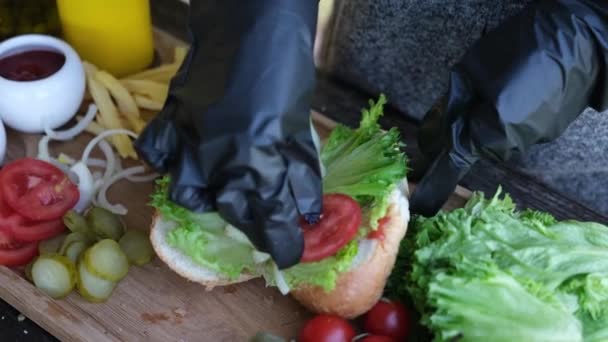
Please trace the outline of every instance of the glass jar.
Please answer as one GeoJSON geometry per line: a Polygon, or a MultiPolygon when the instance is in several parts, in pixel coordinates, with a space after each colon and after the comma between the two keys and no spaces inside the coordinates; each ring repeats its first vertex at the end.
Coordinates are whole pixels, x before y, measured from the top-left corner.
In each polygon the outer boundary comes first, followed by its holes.
{"type": "Polygon", "coordinates": [[[35,33],[46,34],[56,36],[60,35],[61,29],[58,17],[56,2],[55,0],[0,0],[0,41],[17,35],[35,33]]]}

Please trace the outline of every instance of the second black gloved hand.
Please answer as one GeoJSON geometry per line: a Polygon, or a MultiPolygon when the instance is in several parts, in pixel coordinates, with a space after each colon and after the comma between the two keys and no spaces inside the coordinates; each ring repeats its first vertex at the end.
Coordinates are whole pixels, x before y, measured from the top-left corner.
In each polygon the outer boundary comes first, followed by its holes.
{"type": "Polygon", "coordinates": [[[608,4],[604,1],[582,0],[540,0],[509,20],[475,44],[451,73],[450,87],[445,102],[425,116],[419,136],[419,146],[425,156],[414,168],[426,170],[411,198],[412,212],[427,216],[434,215],[446,201],[458,183],[480,157],[486,157],[505,161],[516,151],[525,152],[531,145],[550,141],[560,136],[572,121],[589,105],[601,111],[608,102],[608,4]]]}
{"type": "Polygon", "coordinates": [[[286,0],[261,0],[251,1],[229,0],[200,1],[192,0],[190,26],[192,45],[184,63],[171,84],[168,98],[163,110],[147,127],[136,142],[137,151],[156,169],[170,176],[170,200],[196,212],[218,211],[223,218],[244,232],[258,249],[269,253],[281,269],[298,263],[303,251],[303,238],[297,221],[302,214],[313,220],[320,215],[322,192],[320,166],[310,119],[310,106],[315,77],[313,51],[318,1],[286,0]]]}

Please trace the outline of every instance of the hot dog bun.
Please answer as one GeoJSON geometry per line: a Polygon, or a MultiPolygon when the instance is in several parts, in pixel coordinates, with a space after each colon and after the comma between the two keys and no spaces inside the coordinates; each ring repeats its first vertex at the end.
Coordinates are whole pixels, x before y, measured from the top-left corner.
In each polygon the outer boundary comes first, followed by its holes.
{"type": "MultiPolygon", "coordinates": [[[[388,277],[394,265],[401,241],[405,235],[409,220],[409,209],[407,181],[405,180],[391,193],[388,215],[388,222],[383,226],[384,239],[372,244],[375,247],[354,265],[351,270],[340,275],[334,290],[327,292],[317,286],[303,285],[290,291],[294,298],[313,312],[334,314],[347,318],[354,318],[366,312],[378,301],[381,296],[388,277]]],[[[191,281],[199,283],[209,289],[218,286],[222,286],[246,281],[258,276],[253,274],[242,274],[237,280],[232,280],[214,271],[197,264],[188,256],[168,244],[166,240],[167,234],[174,227],[174,223],[163,219],[160,214],[156,213],[153,219],[150,234],[151,243],[159,258],[170,268],[181,276],[191,281]]]]}

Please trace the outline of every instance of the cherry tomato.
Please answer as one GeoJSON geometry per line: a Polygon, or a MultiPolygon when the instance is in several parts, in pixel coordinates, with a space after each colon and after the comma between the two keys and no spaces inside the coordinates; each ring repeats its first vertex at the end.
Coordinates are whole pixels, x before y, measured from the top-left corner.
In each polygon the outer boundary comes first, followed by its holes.
{"type": "Polygon", "coordinates": [[[0,171],[0,190],[7,204],[20,215],[30,220],[38,221],[58,219],[76,204],[79,198],[79,193],[77,188],[60,169],[49,163],[31,158],[25,158],[11,162],[0,171]]]}
{"type": "Polygon", "coordinates": [[[18,266],[28,264],[38,253],[38,242],[20,242],[14,239],[10,231],[0,227],[0,265],[9,266],[18,266]]]}
{"type": "Polygon", "coordinates": [[[378,335],[369,335],[358,341],[356,342],[395,342],[398,341],[390,337],[378,335]]]}
{"type": "Polygon", "coordinates": [[[353,199],[348,196],[340,194],[329,194],[323,196],[323,203],[321,219],[317,223],[313,224],[302,223],[304,242],[304,251],[300,262],[313,262],[321,260],[336,253],[356,236],[361,220],[361,210],[359,204],[353,199]]]}
{"type": "Polygon", "coordinates": [[[364,328],[366,332],[379,335],[391,337],[401,341],[407,337],[411,326],[411,319],[410,315],[401,303],[382,299],[372,307],[372,309],[364,316],[364,328]]]}
{"type": "Polygon", "coordinates": [[[299,337],[298,342],[350,342],[355,336],[355,331],[349,322],[337,316],[329,315],[318,315],[307,322],[301,331],[299,337]]]}

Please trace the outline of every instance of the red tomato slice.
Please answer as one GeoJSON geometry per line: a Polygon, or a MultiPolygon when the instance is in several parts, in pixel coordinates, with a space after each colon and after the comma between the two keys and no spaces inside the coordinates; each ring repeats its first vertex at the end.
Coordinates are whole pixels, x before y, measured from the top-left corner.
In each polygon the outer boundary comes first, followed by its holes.
{"type": "Polygon", "coordinates": [[[38,242],[20,242],[14,239],[11,233],[4,228],[0,228],[0,265],[9,266],[18,266],[28,264],[38,253],[38,242]]]}
{"type": "Polygon", "coordinates": [[[38,221],[58,219],[75,205],[79,198],[79,193],[77,188],[60,169],[49,163],[31,158],[25,158],[11,162],[0,171],[0,190],[7,204],[20,215],[30,220],[38,221]]]}
{"type": "Polygon", "coordinates": [[[15,213],[13,209],[8,205],[4,199],[0,191],[0,221],[5,218],[7,218],[15,213]]]}
{"type": "Polygon", "coordinates": [[[15,239],[27,242],[45,240],[56,236],[64,231],[65,227],[62,220],[60,219],[45,221],[29,221],[15,214],[16,217],[14,225],[11,226],[11,230],[15,239]]]}
{"type": "Polygon", "coordinates": [[[340,194],[328,194],[323,196],[323,204],[322,213],[320,221],[314,224],[302,224],[304,240],[304,251],[300,262],[313,262],[318,261],[333,255],[356,236],[361,220],[361,209],[357,202],[348,196],[340,194]]]}

